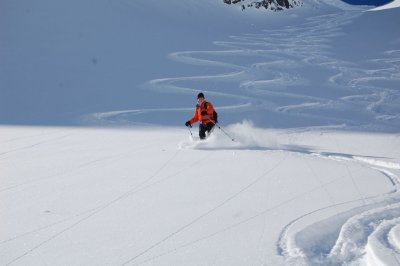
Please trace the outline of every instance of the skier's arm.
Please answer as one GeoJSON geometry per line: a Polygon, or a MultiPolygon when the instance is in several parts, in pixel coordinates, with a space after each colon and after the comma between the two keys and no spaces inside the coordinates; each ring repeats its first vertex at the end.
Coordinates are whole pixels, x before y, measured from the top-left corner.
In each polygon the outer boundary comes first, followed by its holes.
{"type": "Polygon", "coordinates": [[[189,120],[191,125],[192,124],[193,124],[197,122],[198,121],[199,121],[198,111],[197,107],[194,112],[194,113],[193,117],[189,120]]]}

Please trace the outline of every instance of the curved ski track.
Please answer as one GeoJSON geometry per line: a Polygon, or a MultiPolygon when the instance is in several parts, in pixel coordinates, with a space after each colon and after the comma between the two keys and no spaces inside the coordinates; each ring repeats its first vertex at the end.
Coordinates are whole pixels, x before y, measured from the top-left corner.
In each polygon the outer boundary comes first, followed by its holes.
{"type": "Polygon", "coordinates": [[[385,265],[390,261],[389,265],[400,265],[399,238],[398,229],[400,221],[400,177],[392,172],[400,169],[400,165],[377,160],[372,160],[355,156],[345,156],[335,155],[331,158],[336,160],[351,161],[362,165],[380,173],[390,179],[393,185],[393,191],[385,195],[360,199],[364,202],[363,206],[355,208],[328,218],[322,221],[314,222],[307,226],[296,228],[297,223],[304,219],[311,218],[323,210],[350,203],[346,202],[336,204],[305,214],[288,224],[282,232],[277,245],[279,254],[285,257],[285,265],[347,265],[356,264],[365,259],[375,265],[385,265]],[[320,233],[306,243],[298,239],[301,234],[307,234],[316,228],[320,229],[320,233]],[[335,241],[331,246],[322,248],[318,245],[324,242],[330,242],[333,238],[335,241]],[[322,227],[333,224],[339,228],[335,230],[326,230],[322,227]]]}
{"type": "MultiPolygon", "coordinates": [[[[214,98],[222,97],[232,103],[226,106],[218,106],[218,109],[228,112],[237,112],[263,110],[264,112],[277,113],[291,117],[299,116],[331,121],[329,123],[371,126],[400,125],[398,91],[388,88],[376,85],[375,81],[400,81],[400,50],[385,51],[380,58],[373,58],[363,62],[363,66],[335,58],[331,51],[331,40],[343,34],[341,29],[355,18],[361,15],[361,11],[349,11],[344,12],[318,16],[310,18],[304,23],[300,25],[287,26],[283,28],[266,30],[257,34],[246,34],[239,36],[231,36],[229,41],[217,41],[213,43],[223,49],[214,51],[183,51],[170,53],[168,58],[182,63],[205,67],[212,70],[219,68],[226,71],[222,73],[196,76],[161,78],[149,81],[145,87],[156,92],[177,94],[182,93],[195,95],[199,88],[210,88],[205,92],[214,98]],[[315,73],[322,73],[327,82],[317,84],[313,81],[315,73]],[[311,87],[329,87],[329,93],[309,92],[311,87]],[[357,112],[356,119],[349,119],[347,113],[340,110],[357,112]],[[348,95],[342,95],[345,89],[348,95]],[[206,83],[215,85],[201,85],[206,83]]],[[[151,112],[172,112],[191,111],[192,108],[175,108],[120,110],[90,114],[85,117],[85,122],[97,124],[125,124],[134,123],[137,116],[151,112]]]]}

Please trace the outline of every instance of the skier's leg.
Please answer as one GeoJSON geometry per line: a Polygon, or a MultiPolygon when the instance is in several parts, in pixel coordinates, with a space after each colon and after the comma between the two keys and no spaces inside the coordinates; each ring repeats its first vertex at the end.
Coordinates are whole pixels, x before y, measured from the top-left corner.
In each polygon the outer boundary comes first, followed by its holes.
{"type": "Polygon", "coordinates": [[[212,132],[214,128],[215,124],[213,123],[207,123],[206,126],[207,136],[209,136],[212,132]]]}
{"type": "Polygon", "coordinates": [[[200,139],[204,139],[206,138],[206,134],[207,126],[203,124],[200,124],[199,127],[199,135],[200,139]]]}

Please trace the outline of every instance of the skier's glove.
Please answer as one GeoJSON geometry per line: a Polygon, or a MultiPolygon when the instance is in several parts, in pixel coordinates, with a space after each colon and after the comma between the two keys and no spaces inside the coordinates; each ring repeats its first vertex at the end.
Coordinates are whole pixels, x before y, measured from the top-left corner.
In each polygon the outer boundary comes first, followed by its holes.
{"type": "Polygon", "coordinates": [[[187,121],[185,124],[185,126],[190,127],[192,127],[190,121],[187,121]]]}
{"type": "Polygon", "coordinates": [[[207,111],[202,111],[201,114],[202,115],[204,116],[208,114],[207,111]]]}

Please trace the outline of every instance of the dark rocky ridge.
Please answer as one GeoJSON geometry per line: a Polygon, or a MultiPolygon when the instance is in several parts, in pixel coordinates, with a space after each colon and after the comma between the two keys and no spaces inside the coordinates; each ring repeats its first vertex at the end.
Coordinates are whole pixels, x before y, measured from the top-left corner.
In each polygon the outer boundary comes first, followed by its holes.
{"type": "Polygon", "coordinates": [[[241,5],[243,11],[247,8],[258,8],[256,9],[263,8],[269,10],[276,11],[280,11],[292,8],[298,6],[300,6],[304,3],[300,0],[223,0],[224,3],[229,4],[237,5],[241,5]]]}

